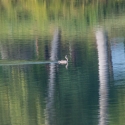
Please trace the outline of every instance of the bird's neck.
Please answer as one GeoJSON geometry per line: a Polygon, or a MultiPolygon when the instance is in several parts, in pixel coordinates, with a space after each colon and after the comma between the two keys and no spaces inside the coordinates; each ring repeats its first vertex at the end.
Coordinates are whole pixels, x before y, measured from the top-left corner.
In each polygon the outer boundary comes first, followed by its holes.
{"type": "Polygon", "coordinates": [[[68,62],[68,58],[66,57],[67,62],[68,62]]]}

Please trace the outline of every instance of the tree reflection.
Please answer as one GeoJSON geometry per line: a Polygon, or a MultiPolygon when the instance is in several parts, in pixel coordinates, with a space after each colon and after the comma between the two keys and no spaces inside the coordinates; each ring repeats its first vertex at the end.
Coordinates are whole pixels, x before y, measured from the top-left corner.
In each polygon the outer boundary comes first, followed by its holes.
{"type": "Polygon", "coordinates": [[[108,118],[108,57],[107,38],[106,34],[102,29],[98,29],[96,32],[96,39],[97,45],[98,55],[99,75],[99,79],[100,83],[99,92],[99,125],[107,125],[108,123],[107,124],[108,120],[107,122],[108,118]]]}
{"type": "MultiPolygon", "coordinates": [[[[54,121],[55,122],[54,116],[55,116],[54,102],[55,98],[54,100],[55,85],[56,69],[56,64],[52,63],[50,63],[49,68],[49,79],[47,94],[48,92],[46,103],[46,112],[45,110],[46,115],[45,113],[46,119],[46,124],[49,125],[55,125],[54,121]]],[[[57,28],[54,33],[53,39],[51,45],[50,60],[53,61],[57,60],[58,59],[57,54],[58,56],[59,39],[59,31],[57,28]]]]}

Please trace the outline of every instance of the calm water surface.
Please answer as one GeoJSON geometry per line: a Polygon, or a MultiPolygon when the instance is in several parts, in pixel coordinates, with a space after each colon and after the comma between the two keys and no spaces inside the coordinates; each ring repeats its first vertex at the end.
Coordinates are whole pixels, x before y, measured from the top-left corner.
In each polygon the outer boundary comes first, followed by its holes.
{"type": "Polygon", "coordinates": [[[0,58],[0,124],[3,125],[124,125],[125,121],[125,40],[125,1],[118,1],[110,0],[110,2],[97,2],[99,1],[91,2],[75,1],[71,0],[71,2],[53,0],[48,2],[46,1],[32,0],[32,2],[28,1],[24,2],[23,0],[17,1],[12,1],[8,2],[6,1],[1,1],[0,10],[0,58]],[[65,55],[67,55],[69,60],[67,65],[58,64],[58,60],[65,60],[65,55]]]}

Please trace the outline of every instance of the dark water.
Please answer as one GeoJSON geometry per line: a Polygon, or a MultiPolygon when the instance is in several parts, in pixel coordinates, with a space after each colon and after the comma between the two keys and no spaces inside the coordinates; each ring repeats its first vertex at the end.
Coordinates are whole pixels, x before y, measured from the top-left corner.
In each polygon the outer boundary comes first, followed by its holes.
{"type": "Polygon", "coordinates": [[[58,0],[45,1],[39,0],[25,1],[21,0],[17,1],[0,0],[0,70],[0,124],[3,125],[124,125],[125,121],[125,98],[124,100],[125,92],[125,14],[124,16],[125,8],[125,3],[123,0],[119,1],[111,0],[107,2],[105,1],[80,1],[71,0],[71,2],[58,0]],[[58,64],[58,60],[65,60],[65,55],[68,55],[68,64],[63,64],[65,65],[58,64]]]}

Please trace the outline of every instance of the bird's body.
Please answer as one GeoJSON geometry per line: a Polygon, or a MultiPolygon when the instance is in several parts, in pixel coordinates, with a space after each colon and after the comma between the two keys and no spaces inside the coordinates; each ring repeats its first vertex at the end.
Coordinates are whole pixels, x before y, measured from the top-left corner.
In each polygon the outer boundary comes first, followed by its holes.
{"type": "Polygon", "coordinates": [[[60,64],[66,64],[68,62],[65,60],[61,60],[57,62],[60,64]]]}
{"type": "Polygon", "coordinates": [[[67,64],[68,63],[68,59],[66,54],[65,59],[67,60],[61,60],[57,62],[60,64],[67,64]]]}

